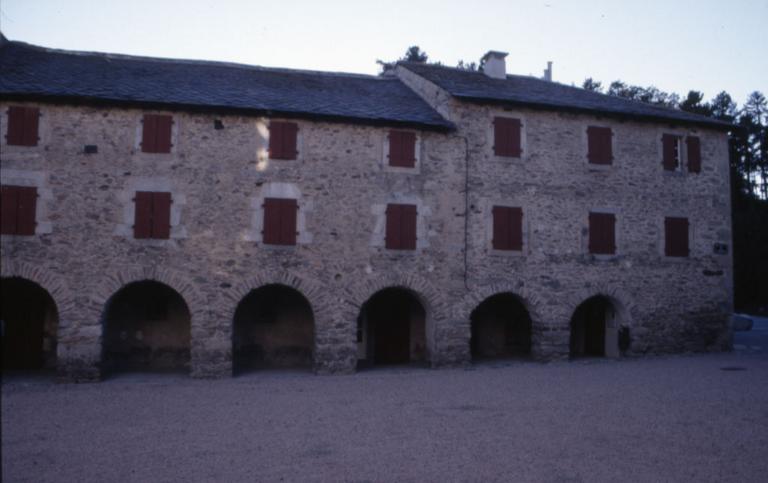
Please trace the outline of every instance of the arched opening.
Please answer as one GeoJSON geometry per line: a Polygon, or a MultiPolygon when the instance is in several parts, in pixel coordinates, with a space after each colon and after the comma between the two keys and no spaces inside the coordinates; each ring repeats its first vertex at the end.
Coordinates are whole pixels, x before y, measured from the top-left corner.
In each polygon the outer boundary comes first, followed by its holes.
{"type": "Polygon", "coordinates": [[[238,373],[267,368],[311,368],[313,364],[314,342],[314,319],[311,305],[303,295],[295,289],[281,285],[266,285],[250,292],[239,303],[234,315],[233,339],[234,371],[238,373]]]}
{"type": "Polygon", "coordinates": [[[425,362],[429,360],[426,332],[426,313],[423,306],[414,294],[408,290],[400,288],[387,288],[376,293],[363,305],[358,321],[358,366],[404,364],[425,362]]]}
{"type": "Polygon", "coordinates": [[[500,293],[492,296],[483,301],[471,314],[471,338],[470,347],[473,360],[513,358],[530,356],[531,350],[532,321],[528,311],[522,301],[516,295],[509,293],[500,293]]]}
{"type": "Polygon", "coordinates": [[[181,295],[165,284],[155,281],[147,280],[128,284],[112,296],[108,302],[103,319],[103,364],[106,372],[188,372],[190,367],[191,316],[187,305],[181,295]]]}
{"type": "Polygon", "coordinates": [[[595,296],[588,299],[578,306],[571,319],[570,354],[571,358],[588,357],[617,357],[619,353],[618,311],[612,300],[604,296],[595,296]]]}
{"type": "Polygon", "coordinates": [[[2,371],[54,369],[56,365],[56,337],[58,322],[58,313],[55,303],[49,293],[36,283],[19,277],[0,278],[0,334],[2,334],[2,371]]]}

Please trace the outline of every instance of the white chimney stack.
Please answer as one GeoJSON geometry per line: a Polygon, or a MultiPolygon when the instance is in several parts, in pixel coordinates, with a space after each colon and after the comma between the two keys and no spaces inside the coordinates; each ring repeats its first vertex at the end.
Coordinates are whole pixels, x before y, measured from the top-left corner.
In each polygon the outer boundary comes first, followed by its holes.
{"type": "Polygon", "coordinates": [[[491,78],[500,79],[506,79],[506,71],[505,58],[508,54],[508,53],[496,51],[488,51],[481,59],[481,64],[483,68],[483,73],[491,78]]]}
{"type": "Polygon", "coordinates": [[[544,75],[543,79],[550,82],[552,81],[552,66],[553,62],[552,61],[548,61],[547,63],[547,67],[544,71],[544,75]]]}

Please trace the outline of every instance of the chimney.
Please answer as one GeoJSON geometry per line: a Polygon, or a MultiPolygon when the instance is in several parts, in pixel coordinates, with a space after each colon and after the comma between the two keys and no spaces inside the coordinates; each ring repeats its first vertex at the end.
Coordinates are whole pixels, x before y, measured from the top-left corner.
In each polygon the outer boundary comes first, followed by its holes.
{"type": "Polygon", "coordinates": [[[547,81],[552,82],[552,66],[553,62],[548,60],[547,64],[547,68],[543,71],[544,73],[543,79],[547,81]]]}
{"type": "Polygon", "coordinates": [[[483,73],[492,78],[499,79],[506,79],[506,73],[505,58],[508,54],[504,52],[494,51],[488,51],[481,59],[481,64],[483,69],[483,73]]]}

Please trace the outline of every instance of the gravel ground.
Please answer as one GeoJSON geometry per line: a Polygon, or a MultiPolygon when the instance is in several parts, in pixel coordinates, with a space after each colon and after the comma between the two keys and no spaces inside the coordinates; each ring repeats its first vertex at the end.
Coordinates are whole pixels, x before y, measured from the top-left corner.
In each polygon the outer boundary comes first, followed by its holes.
{"type": "Polygon", "coordinates": [[[286,372],[268,372],[224,380],[194,380],[178,375],[125,375],[96,384],[77,385],[55,384],[46,378],[7,377],[2,386],[2,481],[137,481],[619,481],[767,481],[768,470],[768,346],[757,346],[768,319],[750,334],[737,334],[737,342],[749,348],[729,354],[689,355],[614,361],[491,364],[465,370],[381,369],[348,376],[323,376],[286,372]]]}

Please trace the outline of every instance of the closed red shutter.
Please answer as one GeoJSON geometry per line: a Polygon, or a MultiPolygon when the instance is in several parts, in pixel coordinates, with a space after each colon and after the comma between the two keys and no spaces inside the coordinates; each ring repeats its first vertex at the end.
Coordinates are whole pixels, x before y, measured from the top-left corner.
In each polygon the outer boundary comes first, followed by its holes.
{"type": "Polygon", "coordinates": [[[393,204],[388,204],[386,212],[386,225],[385,244],[387,249],[399,249],[401,245],[401,212],[400,207],[403,205],[393,204]]]}
{"type": "Polygon", "coordinates": [[[595,254],[615,254],[615,215],[607,213],[589,213],[589,252],[595,254]]]}
{"type": "Polygon", "coordinates": [[[282,127],[283,123],[274,121],[269,124],[269,157],[275,159],[280,159],[284,157],[283,150],[283,131],[282,127]]]}
{"type": "Polygon", "coordinates": [[[521,123],[519,119],[496,117],[494,120],[494,152],[497,156],[516,157],[520,157],[521,153],[521,123]]]}
{"type": "Polygon", "coordinates": [[[17,186],[0,186],[0,233],[5,234],[16,234],[17,219],[16,214],[17,212],[18,196],[17,186]]]}
{"type": "Polygon", "coordinates": [[[522,208],[510,207],[508,210],[508,215],[510,219],[510,227],[509,250],[522,250],[522,208]]]}
{"type": "Polygon", "coordinates": [[[37,108],[28,107],[24,109],[24,126],[23,145],[28,146],[36,146],[38,142],[39,116],[39,109],[37,108]]]}
{"type": "Polygon", "coordinates": [[[152,236],[152,231],[153,193],[149,192],[137,191],[134,199],[135,203],[134,236],[134,238],[140,239],[151,238],[152,236]]]}
{"type": "Polygon", "coordinates": [[[171,141],[173,118],[169,115],[156,115],[155,118],[156,127],[155,140],[155,153],[170,153],[172,145],[171,141]]]}
{"type": "Polygon", "coordinates": [[[32,146],[36,146],[38,142],[39,118],[39,109],[32,107],[10,106],[8,110],[8,123],[6,136],[7,144],[11,145],[32,146]]]}
{"type": "Polygon", "coordinates": [[[666,256],[677,257],[687,257],[689,254],[689,224],[687,218],[677,217],[667,217],[665,220],[665,252],[666,256]]]}
{"type": "Polygon", "coordinates": [[[516,250],[518,251],[522,249],[522,209],[518,207],[510,207],[494,206],[492,211],[493,221],[493,234],[492,245],[495,250],[516,250]]]}
{"type": "Polygon", "coordinates": [[[687,147],[688,163],[688,171],[692,173],[699,173],[701,170],[701,158],[700,139],[697,137],[690,136],[686,138],[687,147]]]}
{"type": "Polygon", "coordinates": [[[37,191],[37,187],[16,187],[17,195],[16,234],[29,236],[35,234],[36,224],[36,215],[37,191]]]}
{"type": "Polygon", "coordinates": [[[152,231],[151,236],[156,239],[168,239],[170,236],[170,227],[171,197],[171,193],[165,192],[152,193],[152,218],[151,227],[152,231]]]}
{"type": "Polygon", "coordinates": [[[297,227],[297,211],[298,209],[297,200],[293,199],[281,199],[281,218],[280,216],[281,231],[280,236],[281,244],[288,245],[296,245],[297,227]]]}
{"type": "Polygon", "coordinates": [[[141,144],[142,152],[152,153],[156,152],[156,141],[157,119],[155,115],[145,114],[142,121],[143,126],[142,129],[142,140],[141,144]]]}
{"type": "Polygon", "coordinates": [[[297,155],[297,139],[298,125],[292,122],[272,121],[269,127],[270,136],[269,143],[269,157],[275,159],[284,159],[289,160],[296,159],[297,155]]]}
{"type": "Polygon", "coordinates": [[[612,132],[610,128],[590,126],[587,130],[588,138],[588,156],[589,162],[595,164],[610,165],[613,159],[612,150],[612,132]]]}
{"type": "Polygon", "coordinates": [[[284,159],[288,159],[292,160],[297,158],[297,136],[298,126],[296,123],[289,122],[285,123],[283,141],[283,149],[284,159]]]}
{"type": "Polygon", "coordinates": [[[407,250],[416,250],[417,232],[417,207],[414,205],[401,205],[400,212],[401,219],[400,240],[400,248],[407,250]]]}
{"type": "Polygon", "coordinates": [[[416,137],[415,133],[404,131],[391,130],[389,136],[389,165],[395,167],[404,167],[411,168],[415,166],[415,149],[416,137]]]}
{"type": "Polygon", "coordinates": [[[662,135],[663,153],[663,166],[665,170],[672,171],[676,170],[678,166],[679,157],[678,136],[667,134],[662,135]]]}
{"type": "Polygon", "coordinates": [[[266,244],[280,244],[281,239],[280,234],[280,214],[280,200],[275,198],[265,198],[263,208],[263,242],[266,244]]]}

